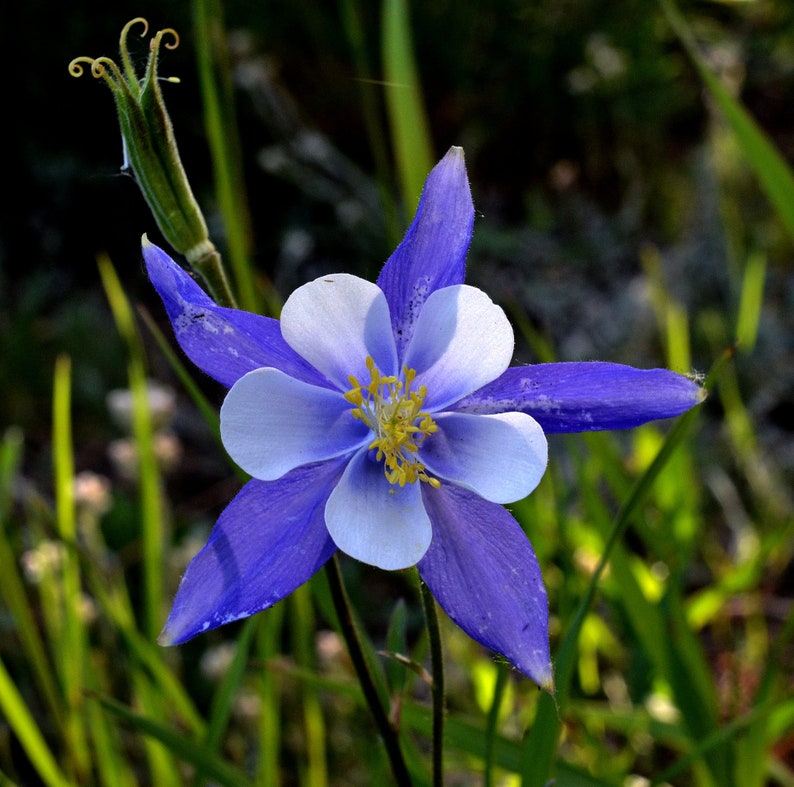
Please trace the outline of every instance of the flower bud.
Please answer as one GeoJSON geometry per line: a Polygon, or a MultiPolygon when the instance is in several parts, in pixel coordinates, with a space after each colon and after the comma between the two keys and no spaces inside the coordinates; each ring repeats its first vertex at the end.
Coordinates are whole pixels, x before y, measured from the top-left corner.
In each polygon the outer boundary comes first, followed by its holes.
{"type": "MultiPolygon", "coordinates": [[[[108,57],[76,57],[69,65],[69,72],[76,77],[80,77],[88,66],[93,77],[103,79],[112,91],[118,112],[124,152],[124,170],[130,170],[141,189],[163,235],[176,250],[185,256],[190,264],[201,269],[209,258],[217,254],[208,234],[206,223],[194,197],[181,162],[171,122],[163,99],[158,72],[158,59],[161,46],[174,50],[179,42],[178,34],[171,28],[158,31],[150,41],[150,52],[142,80],[138,77],[129,52],[127,41],[131,29],[138,24],[143,24],[142,38],[148,31],[148,22],[140,16],[127,23],[122,30],[120,38],[120,66],[108,57]]],[[[175,77],[166,81],[179,82],[175,77]]]]}

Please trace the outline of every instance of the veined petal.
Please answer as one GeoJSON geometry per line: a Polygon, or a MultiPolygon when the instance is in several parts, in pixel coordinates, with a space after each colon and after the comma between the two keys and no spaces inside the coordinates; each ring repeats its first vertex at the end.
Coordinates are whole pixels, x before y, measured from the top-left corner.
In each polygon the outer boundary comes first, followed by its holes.
{"type": "Polygon", "coordinates": [[[524,412],[536,419],[546,433],[623,429],[634,427],[649,421],[677,416],[703,401],[706,393],[697,383],[682,375],[663,369],[640,370],[629,366],[604,362],[542,364],[509,368],[497,379],[456,403],[451,409],[461,412],[477,413],[524,412]]]}
{"type": "Polygon", "coordinates": [[[217,306],[182,267],[178,265],[161,249],[144,238],[143,253],[150,279],[162,299],[175,333],[176,338],[185,353],[199,368],[225,386],[230,388],[241,376],[254,369],[264,367],[278,368],[295,378],[321,386],[330,386],[329,382],[293,350],[283,339],[278,321],[248,312],[217,306]]]}
{"type": "Polygon", "coordinates": [[[281,329],[285,341],[302,357],[345,392],[350,388],[349,375],[355,375],[359,381],[369,381],[370,377],[365,362],[370,355],[383,375],[394,375],[397,370],[395,345],[391,331],[388,306],[385,296],[377,285],[349,274],[335,274],[321,277],[300,287],[289,297],[282,310],[281,329]]]}
{"type": "Polygon", "coordinates": [[[403,240],[383,267],[377,282],[386,295],[390,308],[392,325],[400,359],[413,333],[415,322],[425,302],[431,293],[440,288],[463,283],[465,274],[465,260],[471,239],[474,217],[474,212],[462,148],[453,146],[431,172],[427,178],[415,217],[403,240]]]}
{"type": "Polygon", "coordinates": [[[340,481],[329,498],[325,511],[326,525],[337,547],[355,559],[388,570],[402,569],[416,564],[426,552],[432,536],[430,522],[422,502],[420,483],[407,484],[402,488],[390,484],[385,477],[382,463],[371,461],[365,448],[358,452],[350,461],[340,481]]]}
{"type": "Polygon", "coordinates": [[[335,461],[298,469],[276,482],[249,481],[220,516],[205,546],[190,563],[182,579],[171,611],[159,640],[164,645],[179,644],[202,632],[251,615],[275,604],[313,576],[334,552],[336,548],[325,527],[323,509],[330,491],[341,474],[345,461],[335,461]]]}
{"type": "Polygon", "coordinates": [[[547,442],[542,430],[534,419],[522,413],[508,413],[497,415],[473,415],[465,413],[441,413],[434,418],[438,429],[420,446],[419,459],[431,474],[471,490],[487,500],[497,503],[508,503],[524,498],[533,491],[540,481],[546,468],[548,457],[547,442]]]}
{"type": "Polygon", "coordinates": [[[247,473],[261,480],[275,480],[296,467],[345,455],[370,442],[370,429],[351,415],[351,406],[340,392],[314,386],[294,379],[276,369],[264,368],[250,372],[238,380],[228,393],[221,408],[220,419],[221,439],[231,458],[247,473]]]}
{"type": "Polygon", "coordinates": [[[514,665],[543,688],[554,690],[548,638],[548,602],[539,566],[531,544],[514,518],[503,508],[459,487],[443,484],[440,489],[423,489],[425,505],[432,522],[433,539],[427,552],[418,565],[419,573],[441,606],[455,623],[482,645],[503,655],[514,665]]]}
{"type": "Polygon", "coordinates": [[[455,285],[436,291],[430,295],[416,322],[413,337],[406,351],[404,365],[417,371],[415,387],[424,384],[428,390],[423,407],[430,412],[442,409],[498,377],[508,366],[512,357],[514,346],[513,330],[503,310],[482,291],[468,285],[455,285]]]}

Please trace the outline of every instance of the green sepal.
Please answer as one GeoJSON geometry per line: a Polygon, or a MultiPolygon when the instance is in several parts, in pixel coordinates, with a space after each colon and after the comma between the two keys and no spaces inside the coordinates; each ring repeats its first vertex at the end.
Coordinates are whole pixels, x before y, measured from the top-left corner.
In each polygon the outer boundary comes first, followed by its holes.
{"type": "Polygon", "coordinates": [[[122,68],[109,58],[76,58],[70,65],[70,72],[77,77],[83,73],[83,63],[89,65],[94,78],[103,78],[111,90],[116,105],[125,153],[125,165],[130,168],[149,206],[164,237],[175,250],[185,255],[191,263],[214,252],[203,216],[194,196],[182,164],[172,126],[159,83],[158,68],[159,53],[167,36],[173,37],[173,43],[164,45],[173,49],[178,43],[177,33],[170,29],[158,31],[150,42],[150,52],[143,78],[139,80],[129,53],[127,40],[133,25],[144,24],[144,36],[149,26],[141,17],[127,23],[122,30],[119,46],[122,68]]]}

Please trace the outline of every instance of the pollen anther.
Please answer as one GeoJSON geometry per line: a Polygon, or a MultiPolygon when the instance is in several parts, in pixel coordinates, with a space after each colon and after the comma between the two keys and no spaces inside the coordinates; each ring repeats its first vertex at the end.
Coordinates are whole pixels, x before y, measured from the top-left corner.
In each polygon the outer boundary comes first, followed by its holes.
{"type": "Polygon", "coordinates": [[[374,437],[368,448],[376,452],[376,460],[384,462],[384,472],[389,483],[402,487],[417,480],[426,482],[437,489],[440,485],[438,479],[428,476],[424,466],[416,457],[419,448],[426,438],[438,429],[429,413],[421,410],[426,394],[426,388],[422,386],[415,390],[410,389],[417,372],[404,366],[402,380],[396,376],[382,376],[371,356],[366,358],[366,364],[371,378],[368,384],[360,383],[353,374],[349,378],[352,387],[344,396],[355,407],[350,414],[366,424],[373,431],[374,437]]]}

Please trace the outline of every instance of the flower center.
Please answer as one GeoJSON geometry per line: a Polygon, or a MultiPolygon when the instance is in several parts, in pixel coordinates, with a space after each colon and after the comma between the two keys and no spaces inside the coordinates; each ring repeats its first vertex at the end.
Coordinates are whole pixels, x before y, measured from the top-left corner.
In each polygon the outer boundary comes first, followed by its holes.
{"type": "Polygon", "coordinates": [[[421,480],[438,489],[441,482],[428,476],[423,465],[416,458],[419,447],[427,437],[437,430],[437,426],[429,414],[420,410],[426,395],[426,389],[423,385],[416,390],[410,390],[416,374],[415,370],[404,367],[402,380],[395,376],[382,376],[369,355],[365,361],[372,380],[367,384],[361,384],[353,374],[349,378],[352,387],[344,397],[355,406],[351,415],[367,424],[375,436],[368,449],[377,451],[376,460],[384,462],[384,471],[388,482],[401,486],[421,480]]]}

